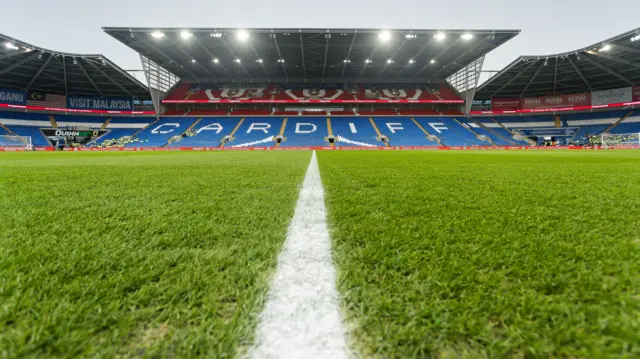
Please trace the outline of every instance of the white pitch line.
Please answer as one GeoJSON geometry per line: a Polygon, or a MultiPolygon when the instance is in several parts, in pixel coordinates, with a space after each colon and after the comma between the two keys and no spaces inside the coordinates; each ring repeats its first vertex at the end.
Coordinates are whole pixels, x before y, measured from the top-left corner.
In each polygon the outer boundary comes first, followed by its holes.
{"type": "Polygon", "coordinates": [[[336,286],[336,274],[332,263],[330,238],[326,221],[323,190],[315,151],[314,150],[299,196],[283,249],[278,259],[277,271],[269,292],[265,307],[260,317],[255,345],[250,353],[251,358],[259,359],[270,358],[326,358],[338,359],[350,357],[346,342],[346,332],[342,323],[336,286]]]}

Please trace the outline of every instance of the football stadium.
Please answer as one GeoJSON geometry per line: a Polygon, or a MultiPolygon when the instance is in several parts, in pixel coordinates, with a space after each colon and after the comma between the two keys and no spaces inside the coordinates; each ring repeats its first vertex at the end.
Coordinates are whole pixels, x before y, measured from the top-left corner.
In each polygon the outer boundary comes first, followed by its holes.
{"type": "Polygon", "coordinates": [[[101,54],[61,53],[0,33],[0,358],[640,358],[640,28],[558,54],[523,55],[482,81],[485,56],[521,34],[511,29],[222,28],[104,27],[102,35],[140,57],[140,77],[101,54]]]}

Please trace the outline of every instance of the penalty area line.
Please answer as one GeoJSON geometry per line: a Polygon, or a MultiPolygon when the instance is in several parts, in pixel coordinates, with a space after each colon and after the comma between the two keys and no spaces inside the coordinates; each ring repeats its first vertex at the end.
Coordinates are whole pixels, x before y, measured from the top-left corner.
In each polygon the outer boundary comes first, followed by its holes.
{"type": "Polygon", "coordinates": [[[250,358],[332,358],[337,359],[349,357],[346,336],[339,307],[339,298],[336,286],[336,275],[331,256],[331,243],[326,220],[326,209],[324,203],[324,195],[315,150],[311,158],[296,205],[294,216],[289,226],[285,242],[279,257],[275,276],[271,284],[264,309],[260,316],[255,344],[250,353],[250,358]]]}

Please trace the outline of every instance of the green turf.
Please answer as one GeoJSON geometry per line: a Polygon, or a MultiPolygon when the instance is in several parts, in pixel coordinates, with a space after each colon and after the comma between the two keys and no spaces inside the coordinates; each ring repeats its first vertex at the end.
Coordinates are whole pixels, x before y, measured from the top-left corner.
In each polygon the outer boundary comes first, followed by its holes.
{"type": "Polygon", "coordinates": [[[446,358],[552,358],[640,358],[640,151],[598,152],[367,152],[323,152],[318,155],[325,189],[339,282],[354,345],[364,356],[397,358],[423,357],[446,358]]]}
{"type": "Polygon", "coordinates": [[[0,358],[31,357],[147,357],[151,358],[232,357],[242,353],[251,342],[270,276],[273,271],[310,157],[310,152],[252,153],[0,153],[0,358]]]}

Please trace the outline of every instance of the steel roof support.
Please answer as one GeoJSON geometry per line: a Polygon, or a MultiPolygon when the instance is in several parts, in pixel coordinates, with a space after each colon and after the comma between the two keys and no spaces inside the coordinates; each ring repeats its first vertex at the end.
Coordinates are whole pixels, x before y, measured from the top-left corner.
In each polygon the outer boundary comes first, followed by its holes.
{"type": "Polygon", "coordinates": [[[307,76],[306,75],[306,68],[304,50],[304,46],[303,41],[302,34],[301,32],[299,33],[300,47],[302,61],[303,71],[304,82],[306,83],[307,76]]]}
{"type": "MultiPolygon", "coordinates": [[[[408,40],[408,39],[405,38],[401,44],[396,50],[392,56],[391,59],[395,59],[401,50],[406,44],[408,40]]],[[[384,71],[389,67],[384,65],[376,77],[376,79],[380,77],[384,71]]]]}
{"type": "Polygon", "coordinates": [[[572,60],[570,55],[568,55],[567,58],[570,63],[576,72],[587,86],[589,90],[589,91],[593,91],[591,84],[589,82],[577,66],[572,60]]]}
{"type": "MultiPolygon", "coordinates": [[[[189,62],[190,62],[196,58],[193,57],[181,47],[174,41],[168,37],[167,36],[169,42],[174,45],[174,47],[180,51],[185,57],[187,57],[189,62]]],[[[214,78],[215,78],[215,75],[201,64],[200,62],[196,61],[195,64],[206,72],[214,78]]]]}
{"type": "Polygon", "coordinates": [[[622,75],[606,66],[599,63],[590,59],[588,54],[584,53],[583,56],[584,59],[591,64],[617,77],[623,81],[630,85],[633,85],[633,82],[623,75],[622,75]]]}
{"type": "MultiPolygon", "coordinates": [[[[213,62],[214,55],[198,40],[198,36],[194,35],[195,42],[206,52],[213,62]]],[[[217,62],[219,63],[215,66],[220,66],[220,68],[232,78],[233,76],[226,68],[222,63],[223,62],[217,62]]]]}
{"type": "Polygon", "coordinates": [[[34,75],[31,79],[26,88],[27,89],[29,89],[32,85],[49,63],[53,57],[55,55],[51,54],[50,54],[43,64],[42,64],[34,75]]]}
{"type": "Polygon", "coordinates": [[[553,83],[553,94],[555,97],[556,91],[557,78],[558,66],[558,57],[556,57],[555,60],[554,78],[553,83]]]}
{"type": "Polygon", "coordinates": [[[531,61],[531,63],[526,66],[521,70],[517,73],[510,79],[497,90],[492,93],[489,97],[492,98],[510,84],[517,79],[525,72],[529,69],[534,65],[536,64],[536,61],[531,61]]]}
{"type": "Polygon", "coordinates": [[[640,63],[633,62],[629,61],[626,60],[613,55],[604,55],[597,52],[593,52],[595,53],[591,53],[591,55],[606,59],[623,64],[633,67],[637,69],[640,69],[640,63]]]}
{"type": "MultiPolygon", "coordinates": [[[[279,58],[279,59],[284,60],[284,59],[282,56],[279,45],[277,41],[277,37],[275,33],[272,33],[274,42],[279,58]]],[[[288,74],[286,70],[286,67],[284,62],[280,62],[282,66],[285,76],[286,82],[288,82],[288,74]]]]}
{"type": "Polygon", "coordinates": [[[63,75],[64,81],[65,90],[65,94],[68,94],[68,87],[67,74],[66,65],[65,56],[62,56],[63,75]]]}
{"type": "MultiPolygon", "coordinates": [[[[477,55],[474,51],[479,47],[489,41],[490,37],[488,37],[481,41],[476,42],[474,46],[470,48],[459,56],[451,63],[455,63],[459,60],[466,56],[470,53],[477,55]]],[[[451,46],[449,46],[434,58],[437,61],[439,57],[440,57],[448,51],[450,50],[451,46]]],[[[424,71],[427,67],[431,65],[430,63],[426,63],[416,75],[416,76],[424,71]]],[[[435,77],[443,71],[446,70],[444,66],[435,73],[432,77],[435,77]]],[[[484,60],[481,61],[484,62],[484,60]]]]}
{"type": "MultiPolygon", "coordinates": [[[[354,33],[352,39],[347,55],[345,59],[349,59],[351,53],[358,33],[354,33]]],[[[344,75],[348,63],[344,62],[343,65],[343,67],[340,78],[340,82],[342,82],[342,79],[344,75]]]]}
{"type": "Polygon", "coordinates": [[[111,77],[111,76],[101,69],[91,61],[84,59],[88,64],[98,71],[101,75],[105,77],[111,82],[129,95],[129,97],[134,98],[135,96],[127,89],[118,82],[111,77]]]}
{"type": "MultiPolygon", "coordinates": [[[[134,33],[131,34],[134,34],[135,38],[140,40],[152,49],[158,53],[178,66],[179,66],[180,62],[176,61],[173,57],[167,54],[161,50],[151,42],[147,40],[144,36],[138,36],[134,33]]],[[[194,78],[199,78],[194,73],[190,71],[183,67],[182,70],[183,70],[194,78]]]]}
{"type": "Polygon", "coordinates": [[[322,74],[323,80],[325,77],[326,67],[328,54],[328,50],[329,44],[330,34],[328,33],[326,34],[325,35],[325,49],[324,54],[323,69],[322,74]]]}
{"type": "Polygon", "coordinates": [[[30,61],[40,55],[38,54],[40,53],[35,53],[31,55],[7,67],[1,70],[0,71],[0,75],[4,74],[17,68],[30,61]]]}
{"type": "Polygon", "coordinates": [[[81,63],[81,62],[76,59],[77,65],[81,70],[90,83],[91,83],[98,93],[102,96],[102,92],[98,87],[94,81],[89,75],[85,68],[84,67],[81,63]]]}
{"type": "Polygon", "coordinates": [[[523,97],[525,93],[538,75],[540,73],[544,66],[544,64],[542,61],[540,65],[538,68],[527,84],[522,91],[520,95],[520,97],[523,97]]]}
{"type": "MultiPolygon", "coordinates": [[[[228,51],[234,58],[235,59],[239,59],[235,53],[233,51],[228,45],[224,39],[224,37],[221,37],[220,40],[225,47],[228,51]]],[[[241,60],[238,64],[246,73],[248,77],[250,82],[254,82],[252,80],[252,78],[249,72],[242,63],[242,61],[241,60]]]]}

